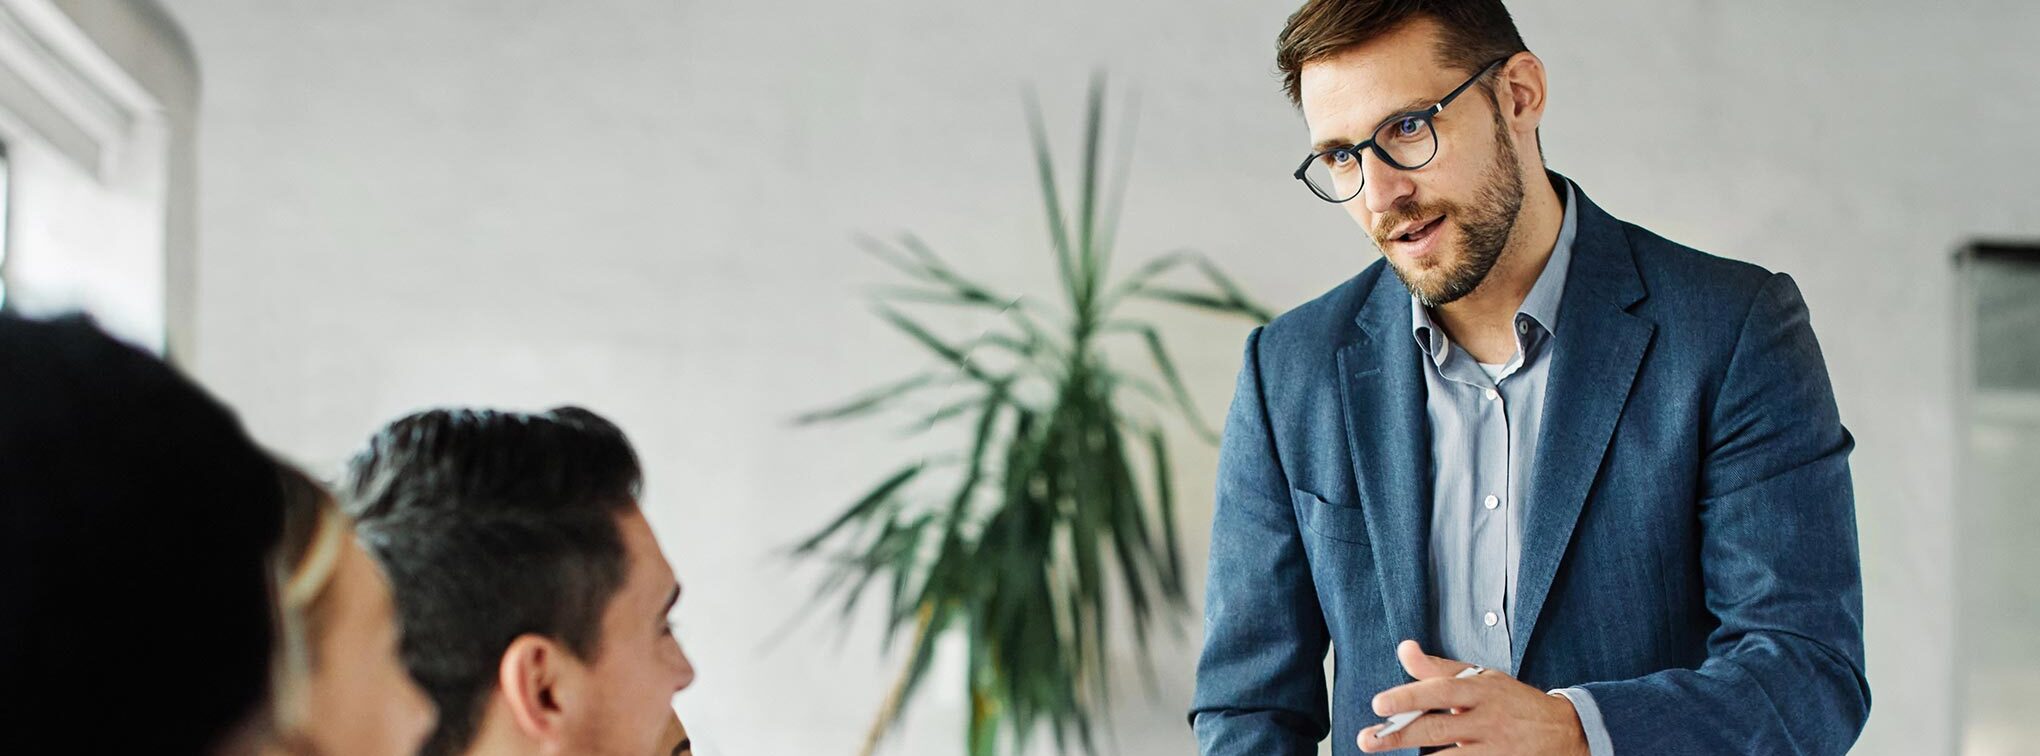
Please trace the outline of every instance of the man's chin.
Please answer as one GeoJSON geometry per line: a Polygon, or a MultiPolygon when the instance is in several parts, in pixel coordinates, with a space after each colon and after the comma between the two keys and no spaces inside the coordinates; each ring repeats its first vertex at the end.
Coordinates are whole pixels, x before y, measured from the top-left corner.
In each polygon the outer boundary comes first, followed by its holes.
{"type": "Polygon", "coordinates": [[[1414,264],[1391,255],[1386,259],[1393,272],[1405,287],[1414,295],[1427,301],[1434,295],[1441,291],[1445,276],[1443,267],[1434,262],[1414,264]]]}
{"type": "Polygon", "coordinates": [[[1419,302],[1428,307],[1434,307],[1455,301],[1463,296],[1465,292],[1455,291],[1451,285],[1448,267],[1441,265],[1431,265],[1413,273],[1391,258],[1390,264],[1393,271],[1404,286],[1419,302]]]}

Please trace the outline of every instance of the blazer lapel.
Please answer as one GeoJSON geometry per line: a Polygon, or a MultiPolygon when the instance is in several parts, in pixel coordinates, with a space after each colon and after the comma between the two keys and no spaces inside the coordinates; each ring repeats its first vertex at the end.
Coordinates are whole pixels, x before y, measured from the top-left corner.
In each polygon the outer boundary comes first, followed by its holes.
{"type": "Polygon", "coordinates": [[[1555,345],[1535,466],[1529,486],[1513,621],[1513,665],[1519,674],[1539,616],[1567,549],[1654,331],[1653,324],[1626,311],[1646,294],[1621,224],[1591,203],[1575,184],[1578,227],[1571,266],[1554,334],[1555,345]]]}
{"type": "Polygon", "coordinates": [[[1362,337],[1338,351],[1338,364],[1349,446],[1380,590],[1395,637],[1430,644],[1427,606],[1428,523],[1430,511],[1429,440],[1424,411],[1426,393],[1411,328],[1408,293],[1384,265],[1377,266],[1375,284],[1356,314],[1362,337]]]}

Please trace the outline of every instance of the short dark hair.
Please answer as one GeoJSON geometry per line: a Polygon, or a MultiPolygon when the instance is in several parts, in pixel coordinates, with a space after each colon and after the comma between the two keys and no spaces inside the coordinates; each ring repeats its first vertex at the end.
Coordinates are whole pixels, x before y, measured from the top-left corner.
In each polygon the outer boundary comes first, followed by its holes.
{"type": "MultiPolygon", "coordinates": [[[[1431,18],[1442,26],[1442,37],[1437,54],[1442,65],[1471,74],[1491,62],[1528,50],[1501,0],[1310,0],[1290,16],[1278,39],[1276,57],[1285,92],[1292,104],[1300,107],[1300,71],[1305,65],[1338,54],[1390,32],[1417,18],[1431,18]]],[[[1492,96],[1491,84],[1483,82],[1480,86],[1492,96]]]]}
{"type": "Polygon", "coordinates": [[[43,322],[0,316],[0,550],[0,678],[13,691],[0,713],[9,730],[79,735],[104,731],[106,712],[119,712],[123,744],[143,752],[206,753],[256,721],[267,694],[274,633],[267,557],[279,538],[280,489],[271,463],[227,408],[160,360],[109,337],[82,317],[43,322]]]}
{"type": "Polygon", "coordinates": [[[638,458],[619,427],[585,409],[565,407],[534,414],[476,409],[436,409],[401,418],[380,430],[350,463],[342,499],[364,542],[384,566],[392,583],[402,627],[402,657],[411,674],[438,706],[439,724],[420,752],[426,756],[450,756],[464,750],[474,738],[484,704],[495,689],[502,653],[520,635],[536,634],[558,640],[579,657],[592,660],[598,652],[602,612],[624,582],[627,566],[617,515],[635,508],[642,477],[638,458]]]}

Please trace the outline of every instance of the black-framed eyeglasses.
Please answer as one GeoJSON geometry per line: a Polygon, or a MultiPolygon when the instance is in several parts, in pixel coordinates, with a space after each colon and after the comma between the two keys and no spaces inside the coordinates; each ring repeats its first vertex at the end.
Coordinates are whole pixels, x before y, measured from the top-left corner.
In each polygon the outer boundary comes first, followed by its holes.
{"type": "Polygon", "coordinates": [[[1431,107],[1391,115],[1375,127],[1372,137],[1361,143],[1333,148],[1312,154],[1296,169],[1294,176],[1305,183],[1318,198],[1333,203],[1344,203],[1358,196],[1364,187],[1365,175],[1360,164],[1362,153],[1371,152],[1386,164],[1400,170],[1416,170],[1428,164],[1438,153],[1438,138],[1433,122],[1434,117],[1486,74],[1509,58],[1505,57],[1490,62],[1431,107]]]}

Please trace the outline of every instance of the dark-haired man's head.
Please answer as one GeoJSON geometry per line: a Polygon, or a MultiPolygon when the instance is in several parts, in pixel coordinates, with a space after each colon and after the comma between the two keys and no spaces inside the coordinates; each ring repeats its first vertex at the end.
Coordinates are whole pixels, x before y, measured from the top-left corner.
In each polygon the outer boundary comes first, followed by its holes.
{"type": "Polygon", "coordinates": [[[1278,39],[1277,62],[1287,95],[1305,116],[1315,156],[1312,175],[1322,176],[1350,216],[1373,239],[1392,268],[1419,301],[1431,306],[1448,304],[1475,291],[1497,265],[1516,232],[1528,182],[1545,180],[1537,132],[1545,106],[1546,82],[1542,62],[1527,49],[1501,0],[1309,0],[1291,17],[1278,39]],[[1431,110],[1462,82],[1472,82],[1445,110],[1431,110]],[[1368,149],[1341,152],[1334,148],[1371,144],[1368,149]],[[1401,168],[1381,158],[1401,155],[1401,168]]]}
{"type": "Polygon", "coordinates": [[[627,439],[615,425],[584,409],[562,408],[536,414],[482,410],[431,410],[397,420],[379,431],[350,464],[344,497],[363,538],[390,574],[403,624],[403,656],[408,669],[439,707],[439,725],[421,752],[427,756],[555,751],[588,754],[652,753],[670,716],[670,697],[691,682],[693,672],[667,622],[680,588],[637,504],[641,483],[640,464],[627,439]]]}
{"type": "Polygon", "coordinates": [[[246,743],[244,728],[257,719],[267,689],[273,634],[266,559],[279,538],[280,490],[274,468],[227,409],[161,361],[108,337],[83,319],[41,323],[0,316],[0,553],[0,678],[10,691],[0,709],[0,729],[17,736],[103,732],[109,716],[119,717],[121,746],[140,753],[218,753],[246,743]]]}

